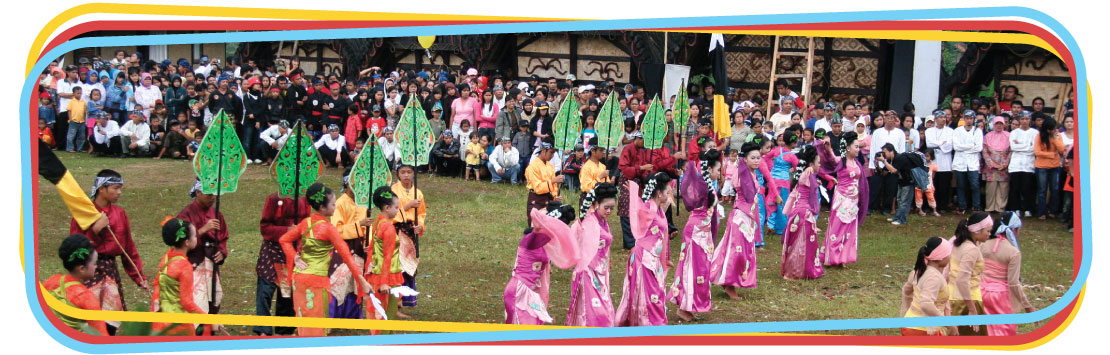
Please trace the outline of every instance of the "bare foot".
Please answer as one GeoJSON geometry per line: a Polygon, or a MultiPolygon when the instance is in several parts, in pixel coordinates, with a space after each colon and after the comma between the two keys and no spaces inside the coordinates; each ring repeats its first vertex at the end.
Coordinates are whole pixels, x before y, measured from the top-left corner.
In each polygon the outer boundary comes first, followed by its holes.
{"type": "Polygon", "coordinates": [[[737,293],[735,288],[730,286],[726,286],[728,287],[724,287],[724,289],[726,293],[729,297],[731,299],[736,300],[740,299],[737,293]]]}
{"type": "Polygon", "coordinates": [[[933,216],[940,217],[941,217],[941,214],[935,211],[933,212],[933,216]]]}
{"type": "Polygon", "coordinates": [[[397,317],[401,319],[411,319],[412,317],[410,315],[403,313],[398,310],[396,314],[397,317]]]}
{"type": "Polygon", "coordinates": [[[686,322],[690,322],[693,318],[693,314],[684,310],[678,309],[677,314],[682,320],[686,322]]]}

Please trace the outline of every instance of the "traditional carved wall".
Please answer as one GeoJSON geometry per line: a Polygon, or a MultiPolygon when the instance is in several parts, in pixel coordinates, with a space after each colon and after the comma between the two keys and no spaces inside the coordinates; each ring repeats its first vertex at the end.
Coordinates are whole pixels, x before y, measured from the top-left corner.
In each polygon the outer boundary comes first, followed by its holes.
{"type": "Polygon", "coordinates": [[[1039,51],[1023,57],[1018,57],[1016,63],[1002,71],[1000,85],[1015,85],[1022,96],[1017,98],[1028,107],[1032,105],[1033,98],[1040,97],[1045,100],[1046,112],[1052,113],[1054,108],[1060,105],[1072,87],[1071,75],[1064,62],[1057,57],[1047,52],[1039,51]]]}
{"type": "Polygon", "coordinates": [[[601,36],[582,36],[574,34],[564,35],[518,35],[517,40],[518,49],[517,64],[517,74],[522,77],[528,77],[534,74],[542,78],[554,77],[563,78],[573,73],[578,80],[601,81],[612,78],[619,83],[627,83],[631,75],[631,60],[626,52],[601,36]],[[577,58],[572,67],[572,58],[577,58]],[[577,36],[573,40],[570,36],[577,36]]]}
{"type": "MultiPolygon", "coordinates": [[[[319,71],[327,75],[334,73],[342,77],[344,72],[342,62],[339,53],[332,49],[330,45],[322,43],[300,42],[297,48],[297,55],[300,59],[300,65],[307,75],[313,75],[319,71]]],[[[293,43],[287,41],[276,55],[280,58],[288,60],[293,57],[293,43]]]]}
{"type": "MultiPolygon", "coordinates": [[[[813,76],[811,82],[815,100],[823,97],[837,102],[856,98],[863,95],[874,101],[878,72],[878,53],[879,41],[872,39],[832,38],[829,73],[825,73],[825,38],[815,38],[815,51],[813,76]],[[825,88],[824,81],[825,75],[829,75],[829,88],[825,88]]],[[[725,35],[727,52],[726,57],[730,86],[737,88],[745,99],[756,95],[766,97],[770,77],[773,36],[737,35],[725,35]]],[[[777,72],[781,74],[794,73],[804,74],[806,69],[805,57],[784,56],[779,59],[777,72]]],[[[807,37],[780,37],[780,50],[801,51],[807,50],[808,41],[807,37]]],[[[797,92],[801,84],[801,79],[788,79],[797,92]]]]}

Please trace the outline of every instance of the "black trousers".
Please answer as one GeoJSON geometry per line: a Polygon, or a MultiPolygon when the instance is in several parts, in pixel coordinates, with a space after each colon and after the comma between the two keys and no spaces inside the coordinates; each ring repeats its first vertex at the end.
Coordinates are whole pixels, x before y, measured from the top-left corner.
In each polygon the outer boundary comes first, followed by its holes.
{"type": "Polygon", "coordinates": [[[102,144],[96,142],[93,136],[89,136],[87,141],[92,147],[94,152],[98,154],[119,155],[121,154],[121,144],[120,137],[118,136],[110,138],[109,140],[102,144]]]}
{"type": "Polygon", "coordinates": [[[1009,175],[1010,179],[1009,186],[1009,195],[1007,205],[1007,210],[1016,211],[1036,211],[1037,178],[1034,172],[1011,172],[1009,175]]]}
{"type": "MultiPolygon", "coordinates": [[[[258,278],[256,290],[256,315],[261,316],[270,316],[273,308],[273,315],[290,317],[295,316],[292,297],[283,297],[276,284],[262,278],[258,278]],[[271,307],[272,301],[276,299],[273,303],[276,309],[271,307]]],[[[254,326],[252,331],[259,334],[273,335],[275,332],[275,328],[270,326],[254,326]]],[[[293,335],[295,328],[291,327],[276,327],[276,333],[279,335],[293,335]]]]}
{"type": "Polygon", "coordinates": [[[318,149],[321,159],[328,164],[334,164],[337,154],[341,155],[340,160],[343,166],[351,166],[352,164],[350,156],[347,154],[340,153],[325,146],[323,146],[318,149]]]}
{"type": "Polygon", "coordinates": [[[458,177],[464,164],[462,160],[457,158],[437,158],[437,171],[441,176],[450,177],[458,177]]]}
{"type": "MultiPolygon", "coordinates": [[[[942,172],[938,171],[934,175],[935,198],[937,202],[937,210],[944,211],[948,210],[953,194],[952,185],[953,171],[942,172]]],[[[1012,184],[1010,189],[1013,189],[1012,184]]],[[[1033,190],[1035,194],[1035,189],[1033,189],[1033,190]]]]}
{"type": "Polygon", "coordinates": [[[56,145],[56,150],[62,151],[66,149],[66,142],[65,142],[68,129],[69,113],[69,111],[58,113],[53,129],[56,145]]]}
{"type": "Polygon", "coordinates": [[[897,175],[888,173],[873,175],[869,178],[869,209],[872,211],[888,214],[894,205],[896,197],[898,185],[898,179],[897,175]]]}

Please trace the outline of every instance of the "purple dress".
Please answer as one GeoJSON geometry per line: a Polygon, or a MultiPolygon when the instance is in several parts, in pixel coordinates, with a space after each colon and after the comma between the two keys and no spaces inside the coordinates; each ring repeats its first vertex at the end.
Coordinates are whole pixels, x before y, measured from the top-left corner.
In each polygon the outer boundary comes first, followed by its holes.
{"type": "Polygon", "coordinates": [[[581,257],[575,270],[571,290],[571,297],[566,322],[566,326],[607,327],[613,326],[615,313],[613,303],[610,295],[609,260],[609,249],[613,238],[609,230],[608,223],[595,212],[591,212],[582,220],[575,223],[571,228],[573,233],[577,235],[581,252],[581,257]]]}
{"type": "Polygon", "coordinates": [[[547,216],[537,210],[531,210],[533,229],[526,232],[519,245],[513,274],[504,290],[505,316],[505,324],[517,324],[540,325],[553,322],[547,310],[548,298],[548,291],[550,283],[550,262],[561,268],[569,268],[577,262],[578,248],[572,237],[568,226],[555,218],[547,216]]]}
{"type": "Polygon", "coordinates": [[[737,186],[737,195],[732,212],[728,218],[725,232],[713,254],[710,273],[713,285],[750,288],[757,287],[757,266],[755,240],[759,227],[758,217],[759,213],[755,172],[751,171],[746,167],[741,167],[734,181],[734,186],[737,186]]]}
{"type": "Polygon", "coordinates": [[[824,271],[821,260],[818,256],[819,242],[816,233],[816,225],[819,205],[818,190],[819,183],[815,174],[807,171],[802,173],[794,191],[786,202],[788,226],[784,236],[784,245],[782,257],[782,276],[793,279],[814,279],[823,275],[824,271]]]}
{"type": "Polygon", "coordinates": [[[646,202],[639,198],[639,186],[633,181],[629,181],[629,214],[633,235],[636,239],[636,244],[630,252],[626,275],[623,286],[621,302],[616,310],[615,317],[617,326],[642,326],[667,325],[665,302],[664,279],[666,274],[665,263],[669,260],[668,235],[668,226],[664,210],[650,200],[646,202]]]}
{"type": "Polygon", "coordinates": [[[839,162],[835,171],[837,182],[836,189],[832,201],[831,210],[824,245],[819,252],[825,266],[853,263],[857,260],[858,236],[858,226],[867,210],[867,186],[866,181],[867,169],[860,169],[863,165],[859,159],[854,160],[837,158],[825,149],[818,149],[822,160],[830,160],[839,162]]]}
{"type": "Polygon", "coordinates": [[[687,166],[682,182],[682,198],[687,210],[691,211],[683,233],[683,241],[676,270],[675,278],[668,292],[668,300],[678,305],[679,309],[689,312],[705,313],[712,310],[710,284],[710,256],[714,251],[714,240],[717,224],[716,203],[710,203],[715,194],[700,173],[696,162],[690,161],[687,166]]]}

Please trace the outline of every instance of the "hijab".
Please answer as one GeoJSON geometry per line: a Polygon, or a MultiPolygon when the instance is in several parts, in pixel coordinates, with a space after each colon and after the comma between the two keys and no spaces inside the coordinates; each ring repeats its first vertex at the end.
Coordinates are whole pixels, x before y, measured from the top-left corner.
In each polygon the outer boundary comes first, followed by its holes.
{"type": "Polygon", "coordinates": [[[153,83],[153,79],[149,73],[140,73],[140,84],[145,88],[150,88],[152,84],[148,84],[143,81],[150,78],[153,83]]]}

